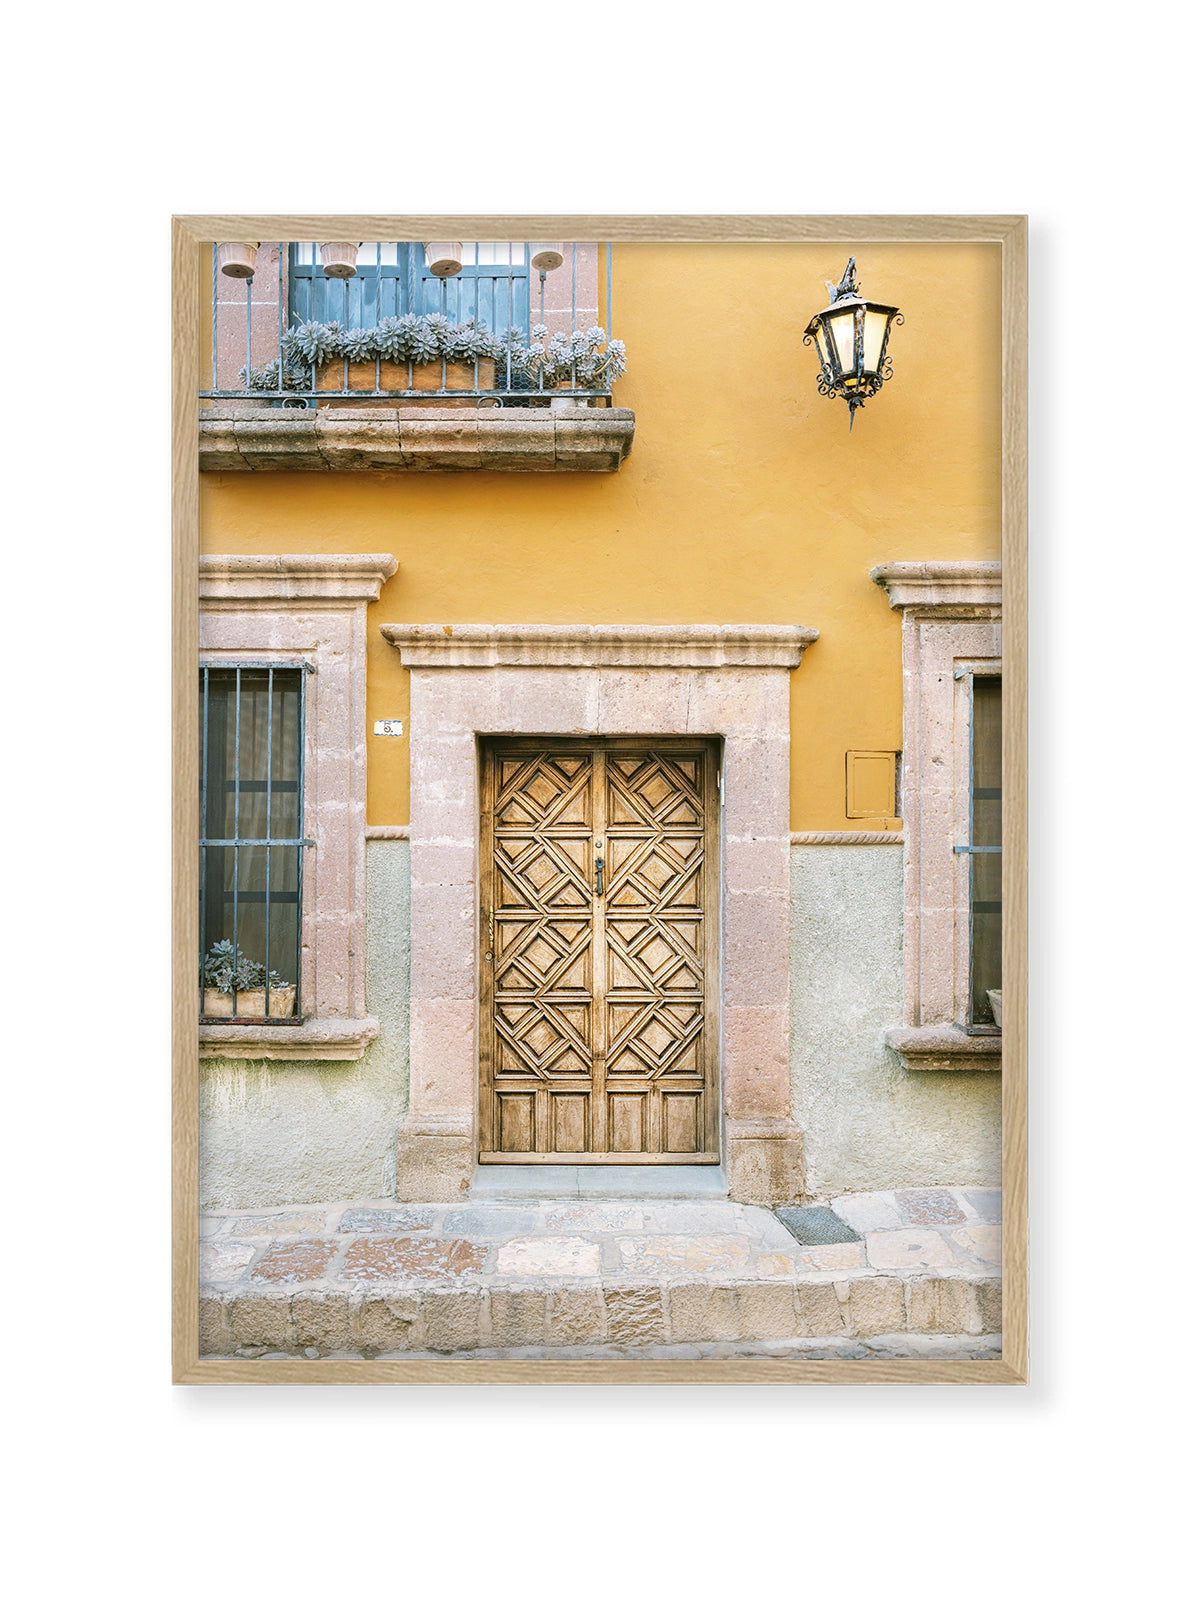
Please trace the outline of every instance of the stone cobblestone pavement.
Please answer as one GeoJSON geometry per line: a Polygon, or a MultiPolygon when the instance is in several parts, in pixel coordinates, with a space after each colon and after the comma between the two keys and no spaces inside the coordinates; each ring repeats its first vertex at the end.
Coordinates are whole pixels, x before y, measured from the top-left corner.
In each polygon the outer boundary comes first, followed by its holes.
{"type": "Polygon", "coordinates": [[[201,1219],[201,1353],[210,1357],[431,1357],[452,1354],[471,1359],[719,1358],[742,1354],[814,1359],[933,1355],[992,1360],[999,1355],[1000,1261],[999,1193],[991,1190],[932,1188],[845,1195],[827,1204],[860,1238],[855,1242],[804,1246],[769,1209],[721,1200],[468,1201],[457,1204],[348,1203],[246,1212],[206,1212],[201,1219]]]}

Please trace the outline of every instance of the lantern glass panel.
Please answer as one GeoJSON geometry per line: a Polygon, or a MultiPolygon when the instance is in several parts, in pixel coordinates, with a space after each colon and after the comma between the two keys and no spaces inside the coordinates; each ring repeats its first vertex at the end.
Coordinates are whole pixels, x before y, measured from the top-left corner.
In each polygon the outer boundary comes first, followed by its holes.
{"type": "Polygon", "coordinates": [[[854,345],[855,315],[854,308],[841,312],[835,312],[826,317],[833,362],[842,375],[855,373],[854,345]]]}
{"type": "Polygon", "coordinates": [[[863,358],[864,372],[872,375],[878,373],[882,355],[883,344],[891,314],[884,311],[869,309],[865,311],[863,342],[864,354],[863,358]]]}

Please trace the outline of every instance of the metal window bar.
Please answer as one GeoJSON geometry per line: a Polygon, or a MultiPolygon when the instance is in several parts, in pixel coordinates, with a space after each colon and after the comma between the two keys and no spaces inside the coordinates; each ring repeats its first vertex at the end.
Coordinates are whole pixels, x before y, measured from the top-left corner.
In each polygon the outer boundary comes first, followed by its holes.
{"type": "Polygon", "coordinates": [[[303,1020],[301,970],[304,852],[315,845],[303,832],[305,767],[306,677],[313,669],[307,664],[241,662],[230,666],[204,665],[200,669],[201,711],[201,882],[200,891],[201,1021],[205,1023],[294,1026],[303,1020]],[[217,934],[222,939],[231,935],[234,973],[245,959],[256,962],[262,953],[262,1012],[241,1009],[236,981],[231,991],[230,1014],[210,1011],[203,965],[217,934]],[[295,920],[289,953],[281,957],[272,930],[272,905],[295,904],[295,920]],[[251,733],[245,737],[247,684],[266,690],[265,747],[251,718],[251,733]],[[276,698],[294,694],[292,774],[288,773],[287,738],[279,737],[276,698]],[[273,854],[282,850],[293,854],[294,889],[272,887],[273,854]],[[275,992],[294,987],[290,1015],[271,1015],[272,977],[277,960],[285,970],[275,992]],[[293,827],[276,833],[276,796],[294,794],[293,827]],[[242,855],[245,850],[262,850],[262,891],[243,886],[245,876],[253,880],[253,857],[244,873],[242,855]],[[262,938],[242,942],[247,916],[262,906],[262,938]],[[243,831],[244,805],[260,796],[264,804],[253,813],[262,826],[243,831]],[[248,749],[255,775],[243,775],[243,750],[248,749]],[[210,897],[220,876],[220,902],[215,908],[210,897]],[[216,810],[222,826],[212,831],[216,810]],[[232,711],[232,752],[229,736],[232,711]],[[211,852],[222,852],[214,863],[211,852]]]}
{"type": "MultiPolygon", "coordinates": [[[[1000,981],[990,984],[980,978],[979,967],[981,963],[994,966],[996,980],[1000,978],[999,950],[988,951],[979,920],[983,916],[1003,915],[1002,898],[982,898],[980,891],[988,887],[986,879],[992,879],[992,892],[1000,894],[989,858],[1003,856],[1002,844],[978,842],[979,834],[990,830],[981,828],[977,802],[1003,802],[1002,785],[979,785],[980,760],[988,754],[978,745],[977,688],[982,681],[989,696],[994,691],[997,704],[992,715],[998,717],[1002,681],[998,675],[977,676],[971,673],[968,766],[969,773],[967,834],[969,843],[953,846],[954,854],[968,857],[969,964],[968,969],[967,1032],[992,1034],[999,1031],[979,995],[981,988],[1001,987],[1000,981]]],[[[990,819],[994,831],[999,819],[990,819]]]]}
{"type": "MultiPolygon", "coordinates": [[[[505,341],[505,355],[497,367],[493,387],[482,386],[476,357],[471,389],[448,388],[445,356],[441,363],[441,387],[435,390],[415,388],[413,361],[407,363],[407,388],[382,388],[379,357],[375,358],[375,389],[350,389],[350,360],[342,358],[342,388],[318,388],[318,366],[307,367],[307,388],[285,387],[283,357],[284,337],[290,323],[306,320],[297,307],[287,308],[298,283],[325,281],[316,246],[278,241],[276,305],[253,299],[253,277],[246,280],[244,340],[239,341],[228,317],[235,316],[235,302],[221,299],[216,244],[212,246],[211,385],[199,391],[201,398],[215,401],[252,399],[278,406],[315,406],[317,402],[365,396],[421,401],[445,397],[474,398],[479,405],[548,404],[549,397],[542,373],[533,385],[514,370],[508,332],[516,325],[518,289],[522,292],[528,330],[532,305],[528,244],[523,246],[519,263],[509,242],[507,264],[495,258],[482,263],[477,243],[472,264],[474,319],[505,341]],[[275,387],[250,387],[256,349],[261,359],[259,366],[274,362],[275,387]],[[240,342],[244,348],[244,365],[234,375],[228,370],[238,358],[231,354],[240,342]],[[291,263],[285,279],[284,252],[291,263]],[[220,351],[231,352],[223,362],[220,351]]],[[[394,264],[383,261],[383,242],[374,242],[374,320],[384,316],[384,283],[392,282],[391,315],[400,315],[402,281],[406,284],[408,307],[419,310],[429,278],[423,277],[417,264],[418,249],[397,244],[394,264]],[[403,250],[407,266],[399,261],[403,250]]],[[[612,404],[612,380],[590,387],[581,384],[573,361],[570,385],[554,391],[558,397],[612,404]]],[[[570,332],[583,332],[579,302],[579,244],[572,242],[570,249],[570,332]]],[[[604,250],[606,337],[613,339],[613,246],[609,241],[604,250]]],[[[342,324],[352,326],[350,279],[342,280],[342,324]]],[[[455,317],[461,321],[465,300],[463,277],[455,277],[455,317]]],[[[438,282],[442,314],[449,315],[449,278],[438,282]]],[[[545,272],[539,274],[538,318],[545,321],[545,272]]],[[[309,315],[317,310],[310,287],[304,305],[309,315]]],[[[369,313],[365,277],[361,300],[364,316],[369,313]]],[[[596,280],[599,289],[600,249],[596,245],[596,280]]]]}

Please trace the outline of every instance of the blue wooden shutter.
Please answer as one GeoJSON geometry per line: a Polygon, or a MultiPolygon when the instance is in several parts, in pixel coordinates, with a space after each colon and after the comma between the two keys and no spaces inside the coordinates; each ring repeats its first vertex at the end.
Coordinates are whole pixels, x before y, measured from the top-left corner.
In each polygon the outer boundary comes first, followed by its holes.
{"type": "Polygon", "coordinates": [[[354,278],[342,280],[325,277],[317,251],[293,244],[289,248],[289,323],[336,320],[346,327],[370,327],[385,316],[440,312],[456,323],[473,317],[483,326],[502,335],[512,326],[528,335],[530,310],[529,270],[526,247],[513,248],[513,263],[481,264],[469,262],[455,278],[440,279],[427,270],[422,243],[401,242],[382,248],[380,256],[395,254],[395,261],[373,259],[373,245],[364,250],[354,278]]]}

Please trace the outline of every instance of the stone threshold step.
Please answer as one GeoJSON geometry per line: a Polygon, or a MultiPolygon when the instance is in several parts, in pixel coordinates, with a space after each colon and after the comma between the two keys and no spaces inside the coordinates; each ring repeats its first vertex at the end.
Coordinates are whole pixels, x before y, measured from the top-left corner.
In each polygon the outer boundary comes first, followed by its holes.
{"type": "Polygon", "coordinates": [[[495,1200],[601,1200],[608,1199],[701,1200],[709,1201],[728,1197],[729,1183],[721,1167],[678,1165],[666,1167],[637,1166],[607,1167],[596,1165],[538,1165],[499,1164],[477,1167],[467,1197],[467,1202],[495,1200]]]}

